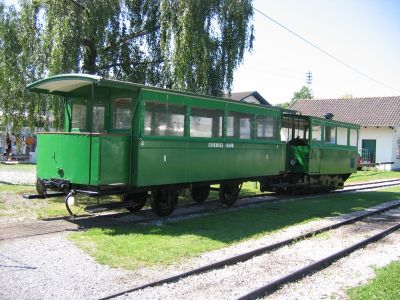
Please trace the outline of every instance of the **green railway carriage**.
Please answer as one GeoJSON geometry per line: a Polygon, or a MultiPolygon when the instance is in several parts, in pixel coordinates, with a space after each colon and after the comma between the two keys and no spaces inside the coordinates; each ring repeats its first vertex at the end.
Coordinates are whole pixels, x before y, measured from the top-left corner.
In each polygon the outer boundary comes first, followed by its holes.
{"type": "Polygon", "coordinates": [[[292,114],[284,114],[282,119],[281,138],[287,142],[286,157],[286,172],[285,176],[274,177],[266,178],[261,188],[264,190],[288,190],[292,191],[296,189],[309,190],[313,188],[323,188],[330,189],[343,188],[344,181],[353,173],[357,171],[357,146],[359,125],[345,123],[332,120],[332,114],[327,113],[325,119],[307,116],[292,114]]]}
{"type": "Polygon", "coordinates": [[[176,208],[180,189],[189,188],[193,200],[203,202],[208,196],[211,184],[219,184],[219,198],[224,205],[233,205],[240,191],[241,183],[249,180],[261,182],[261,190],[279,191],[310,190],[321,187],[331,189],[342,188],[344,182],[356,169],[358,126],[331,120],[299,115],[282,109],[157,88],[131,83],[104,79],[98,76],[79,74],[67,74],[50,77],[30,84],[27,88],[34,92],[63,96],[65,107],[64,132],[38,134],[37,149],[37,190],[39,194],[46,194],[47,188],[66,191],[66,206],[71,215],[70,203],[76,193],[87,193],[91,195],[121,194],[121,205],[132,211],[140,210],[149,198],[153,210],[159,215],[168,215],[176,208]]]}
{"type": "Polygon", "coordinates": [[[220,98],[203,96],[106,79],[97,76],[78,74],[67,74],[55,76],[32,83],[28,87],[30,91],[63,96],[65,105],[65,124],[64,132],[38,134],[37,175],[37,189],[39,194],[45,194],[48,188],[69,192],[66,198],[67,208],[71,214],[68,204],[74,193],[84,192],[94,195],[121,194],[125,204],[131,210],[139,210],[149,197],[154,211],[159,215],[171,214],[176,205],[179,189],[190,186],[193,199],[201,202],[207,198],[211,184],[220,184],[220,199],[223,204],[232,205],[236,199],[242,182],[246,180],[260,180],[267,176],[278,176],[286,171],[286,143],[279,138],[283,111],[277,108],[235,102],[220,98]]]}

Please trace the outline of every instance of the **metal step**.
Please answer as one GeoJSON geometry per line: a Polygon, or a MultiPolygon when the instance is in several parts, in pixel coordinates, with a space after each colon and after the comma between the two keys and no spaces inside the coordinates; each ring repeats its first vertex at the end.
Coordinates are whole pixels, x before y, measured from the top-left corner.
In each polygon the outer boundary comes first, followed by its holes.
{"type": "Polygon", "coordinates": [[[87,206],[84,210],[89,213],[95,213],[122,208],[133,207],[134,205],[133,201],[126,201],[122,202],[117,202],[105,203],[98,205],[87,206]]]}
{"type": "Polygon", "coordinates": [[[28,199],[42,199],[61,196],[66,196],[66,194],[62,192],[55,192],[53,193],[47,193],[47,195],[46,196],[42,195],[34,194],[27,195],[23,195],[23,198],[28,199]]]}

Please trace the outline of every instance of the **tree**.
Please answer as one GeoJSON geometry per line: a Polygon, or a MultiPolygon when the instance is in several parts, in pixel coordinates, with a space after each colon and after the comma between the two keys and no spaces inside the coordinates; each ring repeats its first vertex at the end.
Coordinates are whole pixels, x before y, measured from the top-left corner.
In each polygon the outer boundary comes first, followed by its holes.
{"type": "MultiPolygon", "coordinates": [[[[245,50],[251,50],[254,37],[251,21],[253,14],[252,0],[101,0],[34,0],[21,2],[20,9],[6,8],[0,0],[0,57],[7,60],[0,68],[0,93],[8,95],[0,98],[0,109],[10,116],[25,114],[32,120],[32,113],[39,113],[32,103],[34,96],[26,94],[24,90],[26,84],[48,75],[72,72],[78,72],[101,75],[105,77],[206,94],[217,95],[230,92],[233,80],[233,73],[243,59],[245,50]],[[13,88],[6,87],[13,81],[13,88]]],[[[41,117],[49,115],[49,110],[59,119],[60,107],[42,97],[40,102],[41,117]]]]}
{"type": "Polygon", "coordinates": [[[353,99],[354,98],[352,94],[351,93],[347,93],[343,95],[339,98],[342,99],[353,99]]]}
{"type": "Polygon", "coordinates": [[[291,103],[291,102],[288,101],[286,102],[276,104],[277,107],[283,108],[285,109],[289,108],[289,107],[291,103]]]}
{"type": "Polygon", "coordinates": [[[291,100],[292,102],[298,99],[311,99],[314,97],[311,95],[311,91],[307,86],[303,86],[298,92],[294,92],[294,95],[292,99],[291,100]]]}

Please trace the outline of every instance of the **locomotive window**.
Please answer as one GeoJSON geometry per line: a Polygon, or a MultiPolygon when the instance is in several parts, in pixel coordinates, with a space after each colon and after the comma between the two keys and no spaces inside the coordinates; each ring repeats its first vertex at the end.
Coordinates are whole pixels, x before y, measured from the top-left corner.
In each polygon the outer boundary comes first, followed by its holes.
{"type": "Polygon", "coordinates": [[[336,127],[334,126],[325,126],[325,137],[324,141],[328,143],[333,143],[333,145],[336,141],[336,127]]]}
{"type": "Polygon", "coordinates": [[[84,104],[73,104],[72,107],[72,128],[75,129],[86,129],[86,105],[84,104]]]}
{"type": "Polygon", "coordinates": [[[312,129],[312,140],[315,141],[321,141],[322,139],[322,126],[318,125],[319,126],[313,126],[312,129]]]}
{"type": "Polygon", "coordinates": [[[105,109],[104,105],[100,104],[96,104],[93,106],[92,121],[92,132],[99,133],[105,132],[104,131],[104,121],[105,115],[104,117],[105,109]]]}
{"type": "Polygon", "coordinates": [[[252,125],[253,116],[249,114],[242,113],[236,112],[229,112],[229,114],[227,118],[227,136],[230,137],[238,138],[243,139],[250,139],[253,137],[252,128],[251,123],[252,125]]]}
{"type": "Polygon", "coordinates": [[[276,138],[276,126],[277,121],[275,118],[267,116],[258,116],[256,117],[257,131],[257,139],[271,139],[276,138]]]}
{"type": "Polygon", "coordinates": [[[184,136],[185,121],[186,107],[184,106],[171,104],[167,103],[145,102],[145,108],[144,131],[145,135],[158,136],[184,136]]]}
{"type": "Polygon", "coordinates": [[[357,146],[358,142],[357,130],[355,129],[350,129],[350,146],[357,146]]]}
{"type": "Polygon", "coordinates": [[[337,144],[340,145],[347,145],[348,130],[347,128],[339,127],[337,129],[337,144]]]}
{"type": "Polygon", "coordinates": [[[132,106],[132,99],[130,98],[116,98],[112,100],[112,107],[113,111],[112,113],[113,127],[111,128],[120,130],[123,129],[129,129],[131,128],[132,106]]]}
{"type": "Polygon", "coordinates": [[[282,118],[282,124],[280,133],[281,135],[281,141],[289,142],[295,139],[297,144],[300,138],[302,144],[308,144],[309,136],[309,121],[300,117],[296,116],[290,116],[282,118]]]}
{"type": "Polygon", "coordinates": [[[204,109],[192,107],[191,111],[190,122],[190,136],[195,137],[222,137],[222,131],[223,117],[224,113],[223,111],[204,109]]]}

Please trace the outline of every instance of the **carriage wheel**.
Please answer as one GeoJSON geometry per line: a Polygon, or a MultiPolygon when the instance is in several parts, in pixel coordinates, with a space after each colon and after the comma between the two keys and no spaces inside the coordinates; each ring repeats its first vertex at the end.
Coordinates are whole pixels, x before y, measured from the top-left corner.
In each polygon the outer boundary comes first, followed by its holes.
{"type": "Polygon", "coordinates": [[[203,185],[201,186],[192,186],[190,191],[191,197],[194,201],[198,203],[202,203],[208,198],[210,191],[210,186],[208,185],[203,185]]]}
{"type": "Polygon", "coordinates": [[[157,190],[152,192],[151,199],[151,205],[153,212],[159,216],[166,216],[171,214],[175,209],[177,205],[178,199],[179,194],[177,189],[166,189],[162,190],[157,190]]]}
{"type": "Polygon", "coordinates": [[[136,212],[141,210],[145,205],[147,201],[147,197],[148,197],[147,193],[139,193],[137,194],[126,194],[121,197],[123,202],[130,201],[134,202],[133,203],[133,206],[129,207],[126,207],[127,210],[131,212],[136,212]]]}
{"type": "Polygon", "coordinates": [[[220,185],[219,194],[219,198],[222,204],[226,205],[227,206],[232,206],[236,201],[240,192],[241,186],[241,184],[222,184],[220,185]]]}
{"type": "Polygon", "coordinates": [[[37,178],[36,185],[36,190],[38,194],[38,195],[46,197],[47,192],[44,180],[39,178],[37,178]]]}

